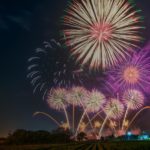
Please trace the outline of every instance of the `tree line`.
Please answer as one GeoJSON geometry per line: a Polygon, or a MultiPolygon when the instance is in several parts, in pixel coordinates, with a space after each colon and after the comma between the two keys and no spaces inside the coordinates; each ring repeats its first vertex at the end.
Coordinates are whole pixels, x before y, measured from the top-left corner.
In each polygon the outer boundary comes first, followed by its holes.
{"type": "Polygon", "coordinates": [[[17,145],[22,144],[48,144],[55,143],[53,144],[58,143],[66,143],[71,142],[70,136],[71,138],[71,132],[68,130],[65,131],[60,128],[57,129],[51,132],[45,131],[30,131],[22,129],[18,129],[14,131],[15,132],[9,134],[5,141],[5,144],[13,144],[17,145]]]}

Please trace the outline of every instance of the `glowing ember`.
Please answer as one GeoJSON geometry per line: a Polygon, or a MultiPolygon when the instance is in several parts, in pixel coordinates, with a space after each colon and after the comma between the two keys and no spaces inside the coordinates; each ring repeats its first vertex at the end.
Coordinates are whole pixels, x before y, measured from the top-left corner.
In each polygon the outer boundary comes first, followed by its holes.
{"type": "Polygon", "coordinates": [[[101,123],[99,121],[95,121],[94,124],[95,129],[96,128],[100,128],[101,127],[101,123]]]}
{"type": "Polygon", "coordinates": [[[79,131],[82,132],[85,130],[86,126],[87,125],[83,122],[82,121],[79,127],[79,131]]]}
{"type": "Polygon", "coordinates": [[[69,129],[69,127],[68,123],[64,123],[60,126],[65,130],[69,129]]]}

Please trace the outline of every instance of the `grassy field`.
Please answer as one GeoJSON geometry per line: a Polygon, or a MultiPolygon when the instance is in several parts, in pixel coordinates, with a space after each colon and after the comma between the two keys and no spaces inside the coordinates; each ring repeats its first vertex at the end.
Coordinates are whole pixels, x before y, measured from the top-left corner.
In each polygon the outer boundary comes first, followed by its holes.
{"type": "Polygon", "coordinates": [[[78,143],[64,144],[44,145],[33,145],[15,146],[0,146],[0,150],[150,150],[150,142],[148,141],[129,141],[125,142],[82,142],[78,143]]]}

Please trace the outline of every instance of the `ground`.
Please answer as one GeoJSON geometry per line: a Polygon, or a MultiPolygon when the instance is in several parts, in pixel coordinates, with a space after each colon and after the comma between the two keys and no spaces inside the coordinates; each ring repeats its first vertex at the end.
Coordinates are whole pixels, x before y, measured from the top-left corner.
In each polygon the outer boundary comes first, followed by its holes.
{"type": "Polygon", "coordinates": [[[121,141],[111,142],[105,141],[107,142],[101,142],[97,141],[93,142],[94,141],[90,142],[89,141],[87,142],[79,142],[67,144],[60,144],[42,145],[33,145],[15,146],[2,146],[1,144],[0,149],[1,150],[150,150],[150,141],[125,141],[127,142],[121,141]]]}

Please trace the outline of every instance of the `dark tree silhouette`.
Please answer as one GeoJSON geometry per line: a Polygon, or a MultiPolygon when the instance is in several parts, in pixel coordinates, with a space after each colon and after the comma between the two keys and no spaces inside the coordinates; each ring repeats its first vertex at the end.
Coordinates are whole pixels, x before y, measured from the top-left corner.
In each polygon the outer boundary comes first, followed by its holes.
{"type": "Polygon", "coordinates": [[[42,144],[59,143],[67,143],[71,141],[70,139],[71,133],[69,130],[65,130],[65,131],[60,128],[59,128],[55,130],[51,133],[47,131],[28,131],[20,129],[19,129],[15,131],[11,134],[9,134],[6,140],[6,144],[17,144],[15,145],[24,144],[42,144]]]}

